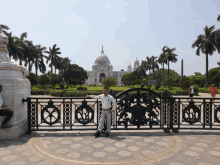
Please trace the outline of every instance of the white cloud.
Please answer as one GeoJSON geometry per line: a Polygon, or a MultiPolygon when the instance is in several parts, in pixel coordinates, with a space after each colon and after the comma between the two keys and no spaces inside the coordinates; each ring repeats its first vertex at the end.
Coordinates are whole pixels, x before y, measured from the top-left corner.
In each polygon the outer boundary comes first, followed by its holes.
{"type": "Polygon", "coordinates": [[[116,4],[113,2],[107,2],[109,3],[104,3],[107,9],[108,9],[111,11],[116,9],[112,6],[116,4]]]}

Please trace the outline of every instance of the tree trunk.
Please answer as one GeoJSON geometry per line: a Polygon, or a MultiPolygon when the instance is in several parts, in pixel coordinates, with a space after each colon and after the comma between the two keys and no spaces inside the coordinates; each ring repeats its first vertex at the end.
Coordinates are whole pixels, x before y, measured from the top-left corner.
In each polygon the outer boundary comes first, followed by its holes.
{"type": "Polygon", "coordinates": [[[154,78],[154,63],[153,65],[153,80],[154,78]]]}
{"type": "Polygon", "coordinates": [[[205,88],[208,88],[208,54],[206,54],[206,77],[205,84],[205,88]]]}
{"type": "Polygon", "coordinates": [[[36,80],[37,78],[37,62],[35,62],[35,66],[36,74],[36,80]]]}
{"type": "Polygon", "coordinates": [[[20,65],[22,65],[22,61],[20,57],[20,65]]]}
{"type": "Polygon", "coordinates": [[[30,73],[30,69],[31,71],[30,66],[30,60],[28,58],[29,66],[29,75],[30,73]]]}
{"type": "Polygon", "coordinates": [[[169,60],[168,62],[168,78],[169,76],[169,60]]]}
{"type": "Polygon", "coordinates": [[[53,69],[52,71],[53,67],[53,56],[52,54],[51,66],[51,77],[52,79],[52,75],[53,69]]]}
{"type": "Polygon", "coordinates": [[[162,86],[164,86],[164,62],[163,64],[162,77],[162,86]]]}

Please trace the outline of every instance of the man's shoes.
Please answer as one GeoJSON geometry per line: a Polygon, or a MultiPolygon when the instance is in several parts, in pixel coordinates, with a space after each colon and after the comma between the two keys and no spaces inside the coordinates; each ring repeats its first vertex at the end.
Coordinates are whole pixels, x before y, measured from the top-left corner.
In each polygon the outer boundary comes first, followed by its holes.
{"type": "Polygon", "coordinates": [[[13,127],[7,124],[2,124],[1,127],[1,129],[9,128],[13,127]]]}
{"type": "Polygon", "coordinates": [[[97,131],[94,135],[94,136],[99,137],[100,135],[100,131],[97,131]]]}
{"type": "Polygon", "coordinates": [[[106,137],[109,137],[109,133],[107,131],[106,133],[106,137]]]}

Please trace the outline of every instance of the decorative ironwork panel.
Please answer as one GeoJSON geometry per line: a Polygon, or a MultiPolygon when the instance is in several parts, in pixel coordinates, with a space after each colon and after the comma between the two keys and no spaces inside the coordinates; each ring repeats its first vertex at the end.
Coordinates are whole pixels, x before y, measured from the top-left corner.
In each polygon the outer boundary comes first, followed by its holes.
{"type": "Polygon", "coordinates": [[[31,105],[30,110],[30,114],[31,118],[30,121],[31,127],[37,127],[38,125],[38,112],[37,114],[38,107],[37,109],[38,104],[36,102],[32,102],[31,105]]]}
{"type": "Polygon", "coordinates": [[[195,102],[194,101],[190,101],[188,106],[185,107],[182,112],[183,121],[184,121],[191,124],[195,123],[200,121],[201,117],[201,112],[200,108],[198,108],[195,104],[194,106],[195,102]]]}
{"type": "Polygon", "coordinates": [[[179,106],[179,102],[175,102],[174,105],[173,118],[173,123],[174,125],[178,125],[180,121],[180,117],[178,116],[180,116],[179,111],[180,113],[179,106]]]}
{"type": "Polygon", "coordinates": [[[63,105],[63,125],[66,126],[71,126],[72,124],[72,111],[71,102],[64,102],[63,105]]]}
{"type": "Polygon", "coordinates": [[[214,122],[216,122],[220,123],[220,115],[218,117],[218,114],[220,114],[220,110],[220,106],[215,106],[218,108],[215,108],[214,115],[214,122]]]}
{"type": "Polygon", "coordinates": [[[83,100],[85,101],[82,101],[82,105],[77,108],[75,112],[75,118],[79,123],[84,124],[84,125],[89,123],[93,121],[94,121],[94,111],[88,104],[87,106],[87,101],[83,100]]]}
{"type": "Polygon", "coordinates": [[[211,104],[209,102],[205,102],[205,107],[204,111],[206,112],[204,112],[205,114],[204,118],[205,117],[204,123],[205,125],[209,125],[211,122],[211,104]]]}

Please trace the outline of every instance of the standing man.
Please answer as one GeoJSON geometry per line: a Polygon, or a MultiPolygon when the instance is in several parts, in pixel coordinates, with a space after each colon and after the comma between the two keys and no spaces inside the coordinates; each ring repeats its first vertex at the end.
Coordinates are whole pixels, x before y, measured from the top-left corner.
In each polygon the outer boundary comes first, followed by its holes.
{"type": "Polygon", "coordinates": [[[109,91],[107,87],[105,87],[103,91],[103,94],[97,95],[99,96],[91,95],[86,95],[86,97],[90,97],[96,99],[101,99],[102,101],[102,111],[101,115],[100,124],[96,133],[95,134],[96,137],[99,137],[100,136],[100,132],[104,127],[104,121],[106,117],[107,119],[107,124],[106,137],[108,137],[111,130],[111,115],[116,109],[116,102],[114,98],[112,98],[114,97],[108,94],[109,91]],[[113,107],[111,110],[111,101],[113,103],[113,107]]]}
{"type": "MultiPolygon", "coordinates": [[[[1,127],[1,129],[13,127],[7,124],[7,123],[11,118],[13,114],[13,113],[14,112],[9,109],[5,107],[7,106],[3,106],[3,101],[1,95],[0,96],[0,116],[6,116],[6,117],[3,121],[1,127]]],[[[0,94],[2,90],[2,86],[0,86],[0,94]]]]}
{"type": "MultiPolygon", "coordinates": [[[[194,93],[194,86],[192,85],[190,85],[189,90],[190,97],[193,97],[194,93]]],[[[187,101],[189,100],[188,98],[187,101]]]]}
{"type": "MultiPolygon", "coordinates": [[[[216,92],[217,92],[217,88],[213,86],[215,85],[213,83],[212,86],[210,89],[210,94],[212,95],[212,99],[213,97],[215,98],[216,92]]],[[[213,102],[216,100],[214,99],[213,98],[213,102]]]]}

